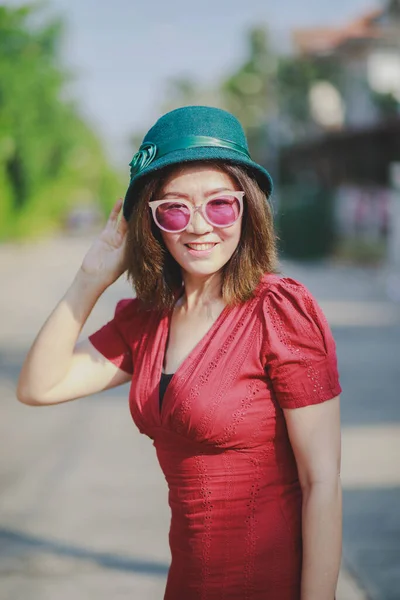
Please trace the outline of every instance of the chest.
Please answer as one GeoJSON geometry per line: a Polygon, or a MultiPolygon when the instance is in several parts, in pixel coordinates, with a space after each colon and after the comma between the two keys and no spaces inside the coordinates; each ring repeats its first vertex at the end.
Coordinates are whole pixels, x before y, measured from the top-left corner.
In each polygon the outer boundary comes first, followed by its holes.
{"type": "Polygon", "coordinates": [[[275,437],[277,429],[277,413],[271,387],[262,358],[262,328],[255,301],[230,309],[222,310],[218,316],[214,313],[212,319],[195,319],[173,318],[172,314],[167,315],[147,328],[146,334],[141,336],[134,355],[134,368],[130,391],[130,407],[132,416],[140,431],[155,439],[164,439],[166,443],[174,445],[179,435],[179,443],[199,443],[210,447],[252,447],[275,437]],[[160,378],[163,368],[166,373],[174,373],[164,397],[161,411],[159,402],[160,378]]]}
{"type": "Polygon", "coordinates": [[[163,365],[163,369],[165,373],[175,373],[184,361],[207,335],[213,327],[224,309],[222,304],[200,313],[189,315],[185,314],[181,311],[175,311],[171,318],[165,351],[163,365]]]}

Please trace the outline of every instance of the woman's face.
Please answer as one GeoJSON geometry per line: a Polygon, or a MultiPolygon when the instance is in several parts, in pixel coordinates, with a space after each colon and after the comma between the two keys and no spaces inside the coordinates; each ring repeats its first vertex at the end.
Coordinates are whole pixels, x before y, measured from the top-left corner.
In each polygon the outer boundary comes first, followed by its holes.
{"type": "MultiPolygon", "coordinates": [[[[241,233],[242,216],[232,225],[225,228],[215,227],[206,221],[200,211],[196,211],[187,229],[178,233],[171,233],[161,230],[161,235],[168,250],[181,267],[184,273],[201,277],[211,275],[221,270],[224,265],[229,261],[238,245],[241,233]]],[[[187,165],[172,173],[164,185],[157,200],[184,199],[197,207],[204,204],[208,198],[233,191],[240,191],[236,183],[229,175],[215,167],[204,165],[187,165]]]]}

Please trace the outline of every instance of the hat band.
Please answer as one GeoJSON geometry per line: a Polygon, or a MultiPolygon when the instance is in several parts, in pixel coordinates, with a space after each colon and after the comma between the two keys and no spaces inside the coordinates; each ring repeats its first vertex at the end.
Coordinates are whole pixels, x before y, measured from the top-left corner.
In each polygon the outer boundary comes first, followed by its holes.
{"type": "Polygon", "coordinates": [[[203,147],[216,147],[230,149],[242,154],[249,158],[250,156],[246,148],[231,141],[213,137],[192,135],[179,138],[158,146],[150,141],[142,144],[139,150],[134,156],[130,164],[131,169],[130,176],[131,180],[150,164],[153,160],[161,158],[170,153],[180,150],[185,150],[190,148],[203,147]]]}

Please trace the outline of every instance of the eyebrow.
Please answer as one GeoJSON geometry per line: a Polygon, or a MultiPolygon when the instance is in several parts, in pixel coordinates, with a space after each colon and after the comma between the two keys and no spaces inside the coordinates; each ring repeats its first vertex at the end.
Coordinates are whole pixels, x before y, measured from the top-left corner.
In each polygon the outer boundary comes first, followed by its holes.
{"type": "MultiPolygon", "coordinates": [[[[190,195],[177,191],[169,191],[164,194],[163,195],[160,199],[164,199],[168,196],[170,196],[174,198],[179,198],[190,199],[190,195]]],[[[207,197],[223,192],[233,192],[234,190],[227,188],[215,188],[217,189],[210,190],[204,194],[207,197]]]]}

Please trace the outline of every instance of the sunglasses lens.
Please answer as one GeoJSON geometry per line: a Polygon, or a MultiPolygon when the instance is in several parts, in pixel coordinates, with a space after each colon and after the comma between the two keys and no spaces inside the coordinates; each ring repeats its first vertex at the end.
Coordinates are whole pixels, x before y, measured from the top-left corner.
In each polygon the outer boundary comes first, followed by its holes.
{"type": "Polygon", "coordinates": [[[156,216],[157,223],[164,229],[171,232],[181,231],[188,225],[190,218],[190,212],[187,206],[181,203],[174,201],[176,202],[167,202],[157,207],[156,216]]]}
{"type": "Polygon", "coordinates": [[[207,202],[206,207],[206,214],[211,223],[217,226],[225,227],[233,224],[239,218],[240,212],[240,203],[238,199],[232,196],[220,196],[222,197],[215,198],[207,202]]]}

